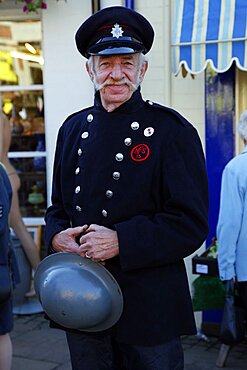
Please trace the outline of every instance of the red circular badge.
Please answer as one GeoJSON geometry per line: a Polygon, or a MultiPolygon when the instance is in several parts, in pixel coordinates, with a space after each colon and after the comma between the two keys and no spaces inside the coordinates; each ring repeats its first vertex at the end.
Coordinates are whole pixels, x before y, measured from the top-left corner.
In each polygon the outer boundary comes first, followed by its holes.
{"type": "Polygon", "coordinates": [[[137,162],[141,162],[145,160],[149,157],[150,153],[150,149],[149,149],[148,145],[144,144],[139,144],[132,148],[130,155],[132,160],[136,161],[137,162]]]}

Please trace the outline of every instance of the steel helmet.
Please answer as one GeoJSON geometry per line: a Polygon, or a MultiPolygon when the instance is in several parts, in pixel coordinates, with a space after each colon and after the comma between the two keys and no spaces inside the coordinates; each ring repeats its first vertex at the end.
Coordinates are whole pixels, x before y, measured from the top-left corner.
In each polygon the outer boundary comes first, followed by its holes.
{"type": "Polygon", "coordinates": [[[115,279],[105,267],[97,263],[73,253],[62,252],[53,254],[43,259],[38,266],[34,278],[34,285],[36,293],[44,310],[51,320],[66,328],[81,330],[81,331],[94,332],[105,330],[109,328],[115,324],[121,316],[123,308],[123,299],[121,290],[115,279]]]}

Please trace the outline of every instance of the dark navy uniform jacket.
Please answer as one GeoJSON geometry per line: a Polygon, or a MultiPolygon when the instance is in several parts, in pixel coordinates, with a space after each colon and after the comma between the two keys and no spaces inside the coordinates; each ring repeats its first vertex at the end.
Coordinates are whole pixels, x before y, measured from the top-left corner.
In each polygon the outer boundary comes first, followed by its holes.
{"type": "MultiPolygon", "coordinates": [[[[20,282],[20,277],[17,260],[15,254],[14,250],[12,246],[9,234],[9,228],[8,221],[12,198],[12,188],[7,174],[4,168],[0,163],[0,265],[6,265],[9,267],[10,273],[12,280],[13,288],[15,288],[16,284],[20,282]]],[[[13,329],[12,299],[12,295],[8,300],[0,305],[0,335],[10,333],[13,329]]]]}
{"type": "Polygon", "coordinates": [[[4,264],[9,266],[11,270],[11,274],[13,282],[13,287],[20,282],[20,278],[17,260],[15,254],[15,252],[13,248],[9,231],[9,222],[8,222],[12,199],[12,187],[8,176],[4,168],[0,162],[0,264],[4,264]]]}
{"type": "Polygon", "coordinates": [[[12,197],[12,188],[7,174],[3,166],[0,163],[0,264],[8,265],[9,251],[9,231],[8,220],[12,197]]]}
{"type": "Polygon", "coordinates": [[[52,196],[52,204],[46,213],[46,237],[47,247],[51,246],[51,239],[57,233],[67,228],[94,223],[117,230],[120,254],[106,262],[106,266],[120,284],[124,298],[124,311],[119,321],[110,331],[119,341],[143,345],[152,345],[164,342],[182,334],[195,334],[194,317],[183,258],[194,252],[205,240],[208,230],[207,216],[208,204],[208,194],[205,162],[199,137],[194,127],[175,111],[151,102],[143,102],[139,89],[133,95],[131,99],[109,114],[102,106],[97,92],[94,106],[75,113],[66,120],[59,131],[55,157],[52,196]]]}

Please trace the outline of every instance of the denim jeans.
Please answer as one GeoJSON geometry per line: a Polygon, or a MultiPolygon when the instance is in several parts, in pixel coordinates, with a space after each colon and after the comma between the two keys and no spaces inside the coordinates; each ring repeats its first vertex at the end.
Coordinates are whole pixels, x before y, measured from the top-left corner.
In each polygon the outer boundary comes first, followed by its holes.
{"type": "Polygon", "coordinates": [[[67,340],[70,352],[72,367],[73,370],[184,370],[184,361],[182,345],[180,338],[176,338],[166,343],[155,346],[148,347],[126,344],[118,343],[109,336],[100,334],[71,333],[67,332],[67,340]]]}

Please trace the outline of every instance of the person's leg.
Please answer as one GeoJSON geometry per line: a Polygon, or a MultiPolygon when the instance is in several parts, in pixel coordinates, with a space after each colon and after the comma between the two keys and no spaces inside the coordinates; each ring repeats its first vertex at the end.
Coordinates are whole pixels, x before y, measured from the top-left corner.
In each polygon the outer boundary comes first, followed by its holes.
{"type": "Polygon", "coordinates": [[[168,342],[160,345],[149,347],[125,344],[119,344],[119,348],[122,355],[122,359],[124,366],[126,370],[184,370],[184,358],[182,346],[180,338],[176,338],[168,342]]]}
{"type": "Polygon", "coordinates": [[[21,214],[19,205],[18,190],[20,183],[19,177],[15,174],[12,175],[14,176],[10,176],[10,179],[13,191],[12,201],[10,213],[10,225],[14,231],[20,242],[30,264],[32,268],[32,276],[30,280],[30,290],[24,295],[27,297],[31,297],[35,295],[34,284],[33,276],[38,265],[40,261],[40,258],[37,245],[35,243],[31,235],[28,231],[23,221],[21,214]]]}
{"type": "Polygon", "coordinates": [[[240,282],[238,283],[240,298],[241,296],[241,301],[247,313],[247,282],[240,282]]]}
{"type": "Polygon", "coordinates": [[[111,341],[111,337],[109,336],[96,333],[95,334],[89,333],[75,333],[67,332],[66,335],[69,348],[72,367],[73,370],[118,370],[114,366],[113,352],[112,347],[111,341]]]}
{"type": "Polygon", "coordinates": [[[12,359],[12,343],[9,334],[7,333],[8,334],[0,335],[0,370],[9,370],[11,369],[12,359]]]}
{"type": "Polygon", "coordinates": [[[18,195],[17,191],[13,191],[12,203],[10,213],[10,225],[13,229],[15,233],[20,241],[32,268],[32,269],[36,270],[40,260],[38,249],[31,235],[28,231],[24,223],[20,212],[18,195]]]}

